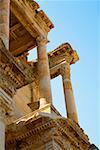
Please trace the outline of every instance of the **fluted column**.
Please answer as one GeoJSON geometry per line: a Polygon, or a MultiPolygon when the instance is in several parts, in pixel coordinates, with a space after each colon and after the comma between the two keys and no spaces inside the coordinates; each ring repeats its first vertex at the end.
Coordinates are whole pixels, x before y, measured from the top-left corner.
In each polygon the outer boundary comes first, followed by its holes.
{"type": "Polygon", "coordinates": [[[9,49],[9,18],[10,10],[9,6],[10,4],[10,0],[0,0],[0,37],[3,41],[7,49],[9,49]]]}
{"type": "Polygon", "coordinates": [[[50,73],[49,69],[48,58],[46,50],[47,39],[45,37],[41,36],[40,35],[37,39],[37,47],[38,61],[38,65],[39,81],[39,85],[40,101],[40,107],[46,104],[47,103],[52,103],[51,89],[50,82],[50,73]]]}
{"type": "Polygon", "coordinates": [[[3,106],[0,105],[0,150],[5,150],[5,108],[4,110],[3,106]]]}
{"type": "Polygon", "coordinates": [[[76,112],[75,100],[74,99],[72,87],[70,77],[70,64],[65,63],[65,64],[62,65],[60,70],[62,77],[64,91],[65,101],[66,105],[67,117],[71,119],[77,123],[78,123],[77,110],[76,112]]]}

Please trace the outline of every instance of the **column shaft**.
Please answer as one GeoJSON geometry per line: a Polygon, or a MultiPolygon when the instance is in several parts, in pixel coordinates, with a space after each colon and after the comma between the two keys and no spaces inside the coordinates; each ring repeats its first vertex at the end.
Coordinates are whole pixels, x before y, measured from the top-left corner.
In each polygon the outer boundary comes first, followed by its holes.
{"type": "Polygon", "coordinates": [[[9,18],[10,10],[9,6],[10,4],[10,0],[0,0],[0,37],[3,41],[7,49],[9,49],[9,18]]]}
{"type": "Polygon", "coordinates": [[[64,92],[65,100],[66,105],[67,117],[71,119],[77,123],[78,123],[77,110],[76,112],[75,100],[74,99],[72,87],[70,77],[70,65],[69,64],[65,64],[62,68],[61,71],[63,83],[64,92]]]}
{"type": "Polygon", "coordinates": [[[37,45],[38,61],[38,65],[39,81],[39,87],[40,99],[44,100],[43,101],[43,104],[44,102],[45,104],[44,99],[46,99],[46,102],[51,103],[52,101],[51,91],[50,80],[50,73],[49,69],[48,58],[46,50],[46,45],[47,41],[43,36],[42,38],[41,36],[37,38],[37,45]]]}

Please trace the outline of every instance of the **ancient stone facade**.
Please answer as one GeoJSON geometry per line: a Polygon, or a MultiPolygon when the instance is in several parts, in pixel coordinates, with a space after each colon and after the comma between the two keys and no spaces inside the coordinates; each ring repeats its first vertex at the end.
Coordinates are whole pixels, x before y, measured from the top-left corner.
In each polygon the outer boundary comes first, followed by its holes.
{"type": "MultiPolygon", "coordinates": [[[[77,149],[84,150],[88,150],[90,144],[88,138],[83,132],[83,131],[79,126],[79,125],[74,122],[70,119],[68,119],[64,118],[59,115],[51,108],[52,110],[52,114],[47,113],[41,112],[44,110],[40,109],[40,112],[36,111],[33,112],[23,117],[16,121],[17,122],[12,125],[9,125],[6,132],[7,136],[7,140],[6,144],[7,150],[12,150],[10,149],[18,148],[24,150],[24,149],[39,150],[79,150],[77,149]]],[[[50,105],[46,106],[42,109],[47,109],[46,107],[50,108],[50,105]]]]}
{"type": "Polygon", "coordinates": [[[61,45],[51,52],[47,53],[46,46],[48,42],[48,34],[54,26],[48,17],[43,10],[37,9],[40,7],[35,1],[31,0],[0,0],[0,150],[62,150],[87,150],[91,148],[91,145],[87,136],[84,132],[79,126],[77,112],[72,88],[70,66],[75,63],[79,60],[77,53],[71,46],[68,42],[61,45]],[[62,80],[64,92],[66,108],[67,118],[62,117],[53,105],[51,89],[50,80],[60,75],[62,76],[62,80]],[[30,50],[34,50],[35,46],[37,49],[37,55],[38,57],[36,61],[28,61],[28,53],[30,50]]]}

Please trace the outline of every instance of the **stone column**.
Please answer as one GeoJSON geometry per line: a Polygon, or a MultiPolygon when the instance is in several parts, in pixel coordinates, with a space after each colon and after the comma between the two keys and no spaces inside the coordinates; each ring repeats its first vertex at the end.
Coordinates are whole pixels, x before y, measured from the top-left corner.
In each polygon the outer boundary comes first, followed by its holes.
{"type": "Polygon", "coordinates": [[[48,58],[46,50],[47,39],[45,37],[41,36],[40,35],[37,39],[37,47],[38,61],[38,65],[39,81],[39,85],[40,101],[40,108],[43,104],[44,105],[47,103],[52,103],[51,89],[50,82],[50,74],[49,67],[48,58]]]}
{"type": "Polygon", "coordinates": [[[3,106],[0,105],[0,150],[5,150],[5,108],[4,110],[3,106]]]}
{"type": "Polygon", "coordinates": [[[70,77],[70,64],[65,63],[65,64],[62,65],[60,71],[60,72],[62,76],[63,85],[64,91],[65,101],[66,105],[67,117],[71,119],[77,123],[78,123],[77,110],[76,112],[75,100],[74,99],[72,87],[70,77]]]}
{"type": "Polygon", "coordinates": [[[7,49],[9,49],[9,18],[10,10],[9,6],[10,4],[10,0],[0,0],[0,37],[3,41],[7,49]]]}

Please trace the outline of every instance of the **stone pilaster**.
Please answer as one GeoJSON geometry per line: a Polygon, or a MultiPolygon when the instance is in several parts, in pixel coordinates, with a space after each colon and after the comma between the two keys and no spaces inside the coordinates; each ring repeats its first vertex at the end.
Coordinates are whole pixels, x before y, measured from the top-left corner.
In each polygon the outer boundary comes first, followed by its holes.
{"type": "Polygon", "coordinates": [[[12,123],[10,121],[12,120],[10,120],[12,116],[10,116],[12,112],[12,105],[13,107],[12,103],[12,99],[4,92],[6,91],[3,91],[0,87],[0,150],[5,150],[5,130],[6,124],[9,124],[9,122],[12,123]]]}
{"type": "Polygon", "coordinates": [[[10,5],[9,7],[10,3],[10,0],[0,0],[0,37],[3,41],[8,51],[9,47],[9,21],[10,7],[9,9],[10,5]]]}
{"type": "Polygon", "coordinates": [[[77,110],[76,112],[75,100],[74,99],[72,87],[70,77],[70,64],[65,63],[65,64],[62,65],[60,71],[60,72],[62,76],[63,85],[64,91],[65,101],[66,105],[67,117],[71,119],[77,123],[78,123],[77,110]]]}
{"type": "Polygon", "coordinates": [[[38,61],[38,65],[39,81],[39,88],[40,98],[40,102],[41,106],[40,107],[43,105],[45,105],[47,103],[51,103],[52,101],[51,91],[50,80],[50,73],[49,69],[48,58],[46,50],[47,39],[45,37],[41,36],[40,35],[37,39],[37,45],[38,61]]]}

